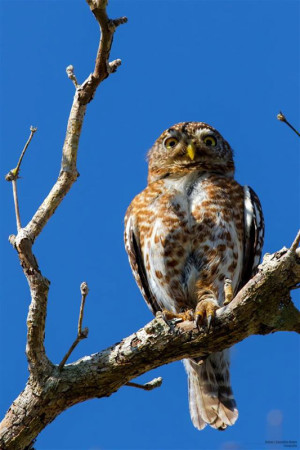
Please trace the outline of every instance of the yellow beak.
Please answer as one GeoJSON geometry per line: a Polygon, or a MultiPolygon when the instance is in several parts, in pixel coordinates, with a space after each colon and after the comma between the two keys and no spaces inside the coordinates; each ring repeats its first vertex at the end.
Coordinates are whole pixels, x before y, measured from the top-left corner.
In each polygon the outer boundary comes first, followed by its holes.
{"type": "Polygon", "coordinates": [[[191,158],[189,159],[194,160],[196,151],[195,152],[195,148],[193,144],[189,144],[187,147],[187,155],[191,158]]]}

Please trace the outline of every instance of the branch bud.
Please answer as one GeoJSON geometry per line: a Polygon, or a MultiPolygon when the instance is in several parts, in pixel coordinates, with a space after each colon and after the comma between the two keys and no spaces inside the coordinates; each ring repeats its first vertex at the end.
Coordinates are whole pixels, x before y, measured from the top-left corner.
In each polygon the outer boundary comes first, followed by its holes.
{"type": "Polygon", "coordinates": [[[285,122],[286,120],[286,119],[283,113],[282,114],[281,110],[277,116],[277,118],[280,122],[281,121],[285,122]]]}
{"type": "Polygon", "coordinates": [[[88,292],[89,294],[89,289],[87,284],[86,282],[82,282],[80,286],[80,290],[82,295],[85,296],[87,296],[88,292]]]}
{"type": "Polygon", "coordinates": [[[117,68],[121,65],[121,59],[117,59],[113,61],[108,64],[108,71],[109,73],[113,73],[116,72],[117,68]]]}

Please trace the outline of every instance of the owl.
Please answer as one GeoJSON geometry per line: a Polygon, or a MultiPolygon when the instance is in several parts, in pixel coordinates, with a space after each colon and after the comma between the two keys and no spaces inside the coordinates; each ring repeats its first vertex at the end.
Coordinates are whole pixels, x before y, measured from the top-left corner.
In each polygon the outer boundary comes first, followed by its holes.
{"type": "MultiPolygon", "coordinates": [[[[186,122],[177,124],[164,131],[151,148],[148,155],[148,185],[130,204],[125,217],[125,244],[133,274],[144,298],[153,314],[161,310],[166,320],[177,317],[186,320],[194,320],[199,329],[213,326],[213,318],[217,309],[227,304],[256,271],[261,255],[264,233],[263,215],[259,199],[250,187],[238,184],[234,178],[233,150],[217,130],[202,122],[186,122]]],[[[194,426],[200,430],[208,424],[215,429],[223,430],[236,422],[238,413],[230,383],[228,350],[211,354],[205,358],[184,359],[188,380],[190,414],[194,426]]]]}

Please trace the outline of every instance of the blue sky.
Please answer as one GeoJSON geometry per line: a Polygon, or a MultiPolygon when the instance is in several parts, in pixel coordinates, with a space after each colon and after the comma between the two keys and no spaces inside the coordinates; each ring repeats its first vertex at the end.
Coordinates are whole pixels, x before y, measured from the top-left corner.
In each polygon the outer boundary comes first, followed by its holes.
{"type": "MultiPolygon", "coordinates": [[[[90,285],[84,320],[90,331],[89,337],[78,346],[71,360],[99,351],[137,330],[152,318],[134,282],[123,245],[123,216],[132,198],[145,187],[147,171],[145,156],[154,141],[163,130],[179,121],[204,121],[216,127],[235,149],[236,177],[240,183],[251,185],[260,197],[265,215],[266,233],[264,252],[273,252],[292,243],[299,225],[299,138],[275,118],[280,108],[295,126],[299,126],[299,1],[129,0],[110,0],[109,13],[111,17],[128,16],[129,22],[118,29],[113,44],[111,59],[121,58],[123,63],[119,70],[101,85],[93,102],[89,105],[80,143],[78,162],[80,177],[35,244],[35,252],[44,275],[51,281],[46,332],[46,346],[49,357],[57,364],[75,337],[80,299],[79,285],[85,279],[90,285]]],[[[22,224],[26,224],[49,190],[58,174],[66,124],[74,90],[65,73],[65,67],[73,63],[79,83],[92,71],[98,42],[98,27],[84,0],[36,1],[1,1],[1,182],[1,327],[0,331],[1,373],[0,409],[1,416],[23,388],[28,375],[25,355],[26,317],[29,301],[29,291],[15,253],[7,241],[8,235],[16,232],[11,188],[3,176],[15,165],[32,124],[39,129],[22,164],[19,192],[22,224]]],[[[162,367],[141,377],[141,383],[161,375],[164,379],[163,387],[149,393],[125,386],[109,398],[93,400],[72,408],[61,415],[41,433],[36,444],[37,450],[79,449],[84,450],[128,449],[277,450],[284,448],[282,444],[265,444],[266,440],[297,440],[300,447],[299,424],[299,339],[294,333],[278,333],[270,336],[254,336],[232,348],[232,383],[240,413],[237,424],[223,433],[207,428],[202,433],[193,428],[188,413],[186,376],[181,361],[162,367]]],[[[295,301],[299,308],[299,296],[294,295],[295,301]]]]}

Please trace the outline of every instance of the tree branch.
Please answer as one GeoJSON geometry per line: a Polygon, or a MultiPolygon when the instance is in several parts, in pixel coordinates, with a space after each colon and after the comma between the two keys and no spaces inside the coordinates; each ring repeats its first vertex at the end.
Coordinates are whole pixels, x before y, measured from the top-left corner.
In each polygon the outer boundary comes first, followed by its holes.
{"type": "MultiPolygon", "coordinates": [[[[88,2],[99,23],[101,32],[101,38],[97,55],[94,72],[79,86],[73,72],[73,68],[68,67],[67,74],[76,86],[76,90],[68,121],[65,140],[62,151],[62,161],[59,175],[57,180],[50,192],[25,228],[21,228],[21,224],[17,198],[15,189],[14,194],[18,232],[17,236],[11,235],[9,240],[18,252],[19,259],[30,288],[31,298],[27,320],[27,336],[26,353],[29,365],[30,376],[27,385],[20,398],[25,400],[25,409],[32,404],[30,400],[33,390],[45,380],[49,379],[53,371],[53,365],[47,358],[44,345],[45,325],[47,306],[48,293],[50,282],[42,275],[32,249],[33,243],[64,198],[78,177],[77,164],[77,154],[82,125],[86,110],[87,104],[93,97],[99,84],[113,72],[121,62],[109,64],[109,59],[111,44],[116,26],[126,22],[125,18],[113,20],[109,19],[106,13],[106,1],[99,0],[92,2],[88,2]]],[[[19,421],[19,412],[13,404],[8,413],[10,418],[9,439],[1,442],[1,448],[15,441],[15,423],[19,424],[16,428],[23,428],[19,421]]],[[[31,130],[32,134],[26,144],[16,168],[8,174],[12,176],[11,181],[16,179],[23,156],[35,130],[31,130]]],[[[31,436],[35,434],[33,423],[37,420],[35,416],[29,428],[31,436]]],[[[26,446],[21,438],[20,449],[26,446]]],[[[36,396],[32,403],[38,402],[36,396]]],[[[16,448],[13,443],[11,448],[16,448]]],[[[39,397],[40,393],[34,393],[39,397]]]]}
{"type": "Polygon", "coordinates": [[[80,287],[81,293],[81,303],[78,324],[77,336],[75,340],[66,354],[62,360],[59,365],[59,370],[63,370],[62,369],[69,357],[80,341],[88,337],[88,328],[86,328],[82,330],[82,324],[84,311],[85,301],[89,291],[88,286],[86,282],[83,282],[80,287]]]}
{"type": "MultiPolygon", "coordinates": [[[[127,22],[124,18],[113,21],[107,18],[105,2],[98,0],[100,10],[91,8],[99,23],[102,33],[93,74],[86,79],[82,85],[78,84],[72,68],[67,67],[67,74],[77,86],[67,126],[67,130],[62,152],[62,159],[60,172],[57,180],[50,192],[25,228],[21,228],[21,223],[18,214],[18,203],[16,203],[18,234],[10,237],[10,241],[18,252],[20,262],[29,285],[32,299],[29,309],[27,322],[28,330],[26,351],[30,370],[32,375],[37,375],[51,370],[51,365],[45,353],[44,343],[45,323],[47,308],[47,301],[49,286],[49,282],[41,273],[36,259],[32,251],[32,246],[36,238],[40,233],[78,177],[77,166],[77,154],[82,125],[87,105],[86,99],[91,100],[98,86],[110,74],[105,66],[109,67],[109,58],[111,45],[116,25],[127,22]]],[[[22,158],[36,129],[31,129],[31,135],[25,146],[16,169],[10,171],[8,175],[12,174],[14,180],[17,176],[22,158]]]]}
{"type": "Polygon", "coordinates": [[[290,290],[300,282],[300,250],[284,248],[274,254],[266,254],[258,272],[228,305],[218,310],[214,324],[208,332],[205,328],[200,333],[191,321],[179,323],[175,321],[166,322],[161,314],[137,332],[111,347],[67,365],[60,371],[58,366],[53,366],[47,376],[35,385],[30,377],[25,390],[13,403],[0,427],[0,444],[6,449],[22,449],[32,441],[42,429],[64,410],[75,404],[89,399],[109,396],[134,378],[154,368],[183,358],[195,356],[206,356],[213,352],[221,351],[254,334],[267,334],[279,331],[294,331],[300,333],[300,313],[291,301],[290,290]]]}
{"type": "Polygon", "coordinates": [[[12,182],[13,192],[13,196],[15,208],[16,221],[17,227],[17,231],[19,232],[21,228],[21,222],[20,215],[18,198],[17,191],[17,180],[19,177],[19,173],[21,164],[26,151],[32,139],[34,134],[37,130],[37,128],[31,126],[30,129],[30,135],[22,151],[18,161],[17,165],[14,169],[10,170],[8,174],[5,177],[6,180],[12,182]]]}
{"type": "Polygon", "coordinates": [[[133,387],[147,391],[150,391],[161,386],[162,384],[162,378],[160,377],[158,377],[142,385],[137,383],[131,382],[126,383],[126,386],[133,387]]]}
{"type": "Polygon", "coordinates": [[[289,121],[288,122],[284,114],[280,111],[277,116],[277,119],[280,121],[284,122],[288,126],[300,137],[300,133],[291,125],[289,121]]]}
{"type": "MultiPolygon", "coordinates": [[[[94,71],[80,86],[71,67],[67,68],[67,74],[74,84],[76,91],[71,109],[63,148],[60,172],[57,180],[50,192],[25,228],[18,221],[18,235],[10,237],[10,241],[16,249],[31,292],[31,301],[27,321],[27,343],[26,350],[30,374],[26,387],[12,404],[0,426],[0,448],[15,450],[29,448],[39,432],[65,410],[73,405],[91,398],[109,396],[125,384],[149,390],[160,385],[157,380],[142,386],[129,381],[143,373],[167,363],[191,356],[206,356],[211,353],[225,349],[253,334],[266,334],[278,331],[300,331],[300,314],[290,299],[290,290],[300,283],[300,251],[296,248],[299,242],[299,235],[290,250],[284,249],[272,255],[266,255],[257,275],[239,292],[235,299],[217,312],[213,327],[199,331],[192,322],[165,321],[160,315],[143,328],[114,346],[70,364],[64,365],[74,346],[59,365],[54,365],[47,357],[44,345],[44,339],[48,292],[50,283],[41,273],[32,249],[33,243],[78,177],[77,166],[77,153],[82,125],[87,105],[92,99],[100,83],[120,66],[120,60],[109,62],[110,51],[115,30],[118,25],[127,22],[126,17],[110,21],[106,12],[107,0],[87,0],[91,10],[99,23],[101,35],[94,71]]],[[[86,293],[82,293],[82,299],[77,338],[82,335],[82,316],[86,293]]]]}
{"type": "MultiPolygon", "coordinates": [[[[97,54],[94,71],[81,85],[78,85],[76,78],[77,87],[70,113],[67,126],[67,130],[62,152],[62,157],[61,168],[58,179],[49,194],[39,208],[25,228],[28,235],[33,242],[40,233],[76,180],[78,176],[77,167],[77,154],[82,125],[86,110],[87,103],[91,101],[100,83],[116,70],[121,61],[117,60],[109,64],[109,59],[113,36],[117,26],[127,22],[127,18],[125,17],[113,20],[109,19],[106,12],[106,0],[86,0],[90,7],[99,24],[101,32],[101,37],[97,54]]],[[[68,76],[74,82],[73,68],[71,69],[68,65],[67,72],[68,76]]]]}

